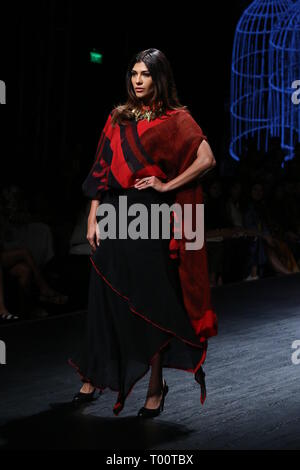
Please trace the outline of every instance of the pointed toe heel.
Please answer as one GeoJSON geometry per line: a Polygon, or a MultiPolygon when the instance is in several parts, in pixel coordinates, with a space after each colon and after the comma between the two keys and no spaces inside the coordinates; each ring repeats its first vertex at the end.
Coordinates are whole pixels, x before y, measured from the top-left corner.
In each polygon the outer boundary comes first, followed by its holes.
{"type": "Polygon", "coordinates": [[[201,366],[195,374],[195,379],[198,383],[200,386],[200,401],[202,405],[204,404],[206,397],[206,388],[205,377],[205,373],[202,368],[201,366]]]}
{"type": "MultiPolygon", "coordinates": [[[[88,403],[94,400],[94,396],[96,391],[96,389],[94,389],[93,392],[89,393],[77,392],[79,393],[75,394],[72,400],[72,404],[76,406],[80,406],[80,405],[88,403]]],[[[101,389],[99,392],[99,395],[103,394],[102,393],[101,389]]]]}
{"type": "Polygon", "coordinates": [[[139,412],[138,412],[137,416],[144,419],[151,418],[158,416],[164,409],[164,404],[165,398],[168,392],[169,388],[165,381],[164,380],[164,385],[162,391],[162,397],[160,405],[155,409],[149,409],[144,407],[140,408],[139,412]]]}

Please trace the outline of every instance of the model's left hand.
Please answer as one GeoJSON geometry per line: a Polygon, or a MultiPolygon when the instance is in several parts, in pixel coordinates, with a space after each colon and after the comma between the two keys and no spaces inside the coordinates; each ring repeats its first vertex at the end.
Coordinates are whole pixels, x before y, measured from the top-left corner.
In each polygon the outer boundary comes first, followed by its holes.
{"type": "Polygon", "coordinates": [[[161,182],[157,177],[153,176],[149,177],[147,177],[135,180],[135,184],[134,187],[138,189],[145,189],[151,187],[157,191],[160,192],[164,192],[168,189],[167,188],[166,184],[161,182]]]}

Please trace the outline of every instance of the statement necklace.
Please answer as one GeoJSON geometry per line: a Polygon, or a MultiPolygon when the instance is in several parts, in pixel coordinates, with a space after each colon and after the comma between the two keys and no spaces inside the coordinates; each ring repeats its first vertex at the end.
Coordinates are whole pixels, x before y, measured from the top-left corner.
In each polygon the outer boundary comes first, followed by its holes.
{"type": "Polygon", "coordinates": [[[163,109],[162,105],[160,105],[152,109],[148,106],[143,106],[142,110],[135,108],[131,110],[134,116],[136,121],[142,120],[143,119],[147,119],[148,122],[155,119],[160,116],[163,115],[163,109]]]}

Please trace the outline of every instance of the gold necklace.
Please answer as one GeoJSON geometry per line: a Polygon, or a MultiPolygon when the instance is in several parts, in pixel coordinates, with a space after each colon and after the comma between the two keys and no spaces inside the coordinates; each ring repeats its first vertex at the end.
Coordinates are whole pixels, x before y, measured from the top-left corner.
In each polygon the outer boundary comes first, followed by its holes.
{"type": "Polygon", "coordinates": [[[150,108],[145,110],[141,110],[137,108],[134,108],[131,110],[134,116],[136,121],[142,120],[143,119],[147,119],[148,123],[151,120],[153,120],[163,114],[163,108],[161,105],[156,108],[151,110],[150,108]]]}

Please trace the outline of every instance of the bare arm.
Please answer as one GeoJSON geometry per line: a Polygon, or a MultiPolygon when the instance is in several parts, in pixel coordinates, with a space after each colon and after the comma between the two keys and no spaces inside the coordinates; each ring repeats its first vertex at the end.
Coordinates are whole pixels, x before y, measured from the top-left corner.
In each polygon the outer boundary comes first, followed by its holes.
{"type": "Polygon", "coordinates": [[[95,221],[96,217],[96,212],[98,207],[100,203],[100,201],[98,200],[92,200],[89,214],[89,220],[95,221]]]}
{"type": "Polygon", "coordinates": [[[165,191],[168,191],[176,189],[200,176],[203,173],[212,168],[216,166],[216,161],[210,146],[207,141],[203,140],[198,149],[197,153],[197,157],[193,163],[182,173],[172,180],[165,184],[165,191]]]}
{"type": "Polygon", "coordinates": [[[101,201],[97,200],[92,200],[91,205],[91,206],[88,218],[87,231],[87,237],[86,237],[93,251],[95,251],[97,246],[99,246],[100,240],[100,235],[97,224],[96,213],[98,207],[101,201]]]}
{"type": "Polygon", "coordinates": [[[175,178],[166,183],[161,182],[159,179],[153,176],[140,179],[136,179],[135,188],[140,189],[145,189],[151,187],[160,192],[164,192],[173,190],[178,188],[202,175],[211,169],[216,166],[216,161],[214,157],[213,153],[207,141],[203,140],[200,145],[197,151],[197,157],[193,163],[182,173],[175,178]]]}

